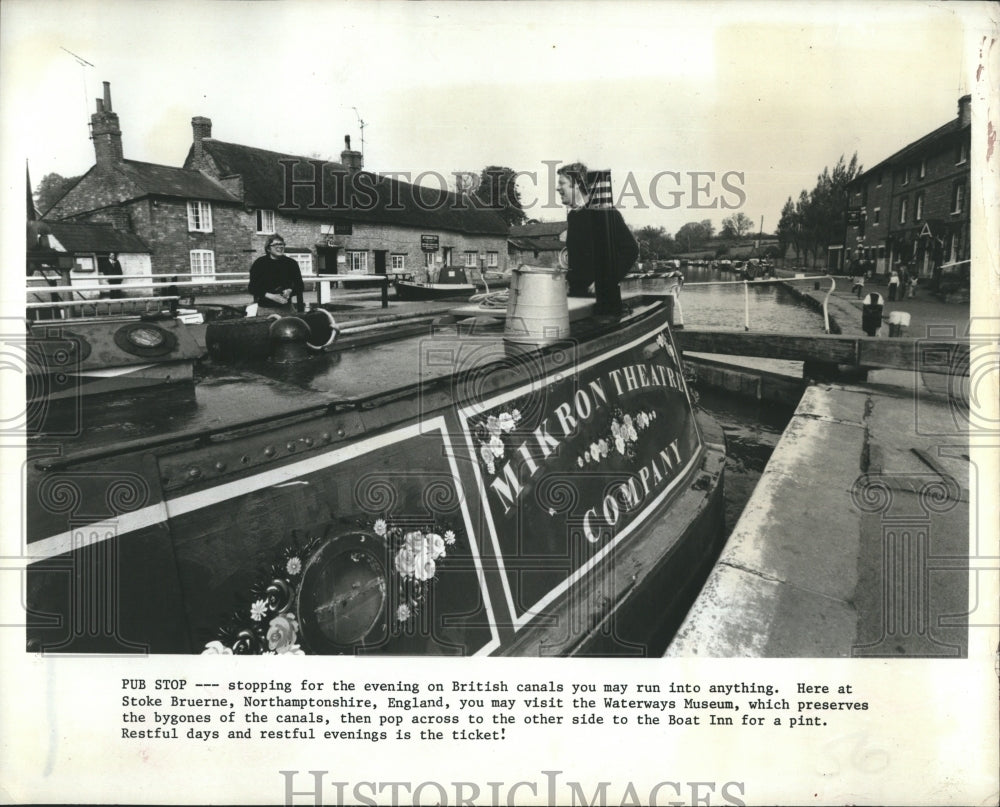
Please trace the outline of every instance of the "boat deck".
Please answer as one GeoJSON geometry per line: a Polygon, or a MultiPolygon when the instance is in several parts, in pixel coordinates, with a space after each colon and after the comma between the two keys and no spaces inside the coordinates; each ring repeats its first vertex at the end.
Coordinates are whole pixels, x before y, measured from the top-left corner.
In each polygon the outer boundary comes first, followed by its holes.
{"type": "MultiPolygon", "coordinates": [[[[32,442],[50,455],[56,445],[61,456],[99,450],[123,443],[140,445],[148,440],[165,441],[217,432],[249,424],[306,416],[321,410],[363,408],[375,399],[413,394],[431,384],[461,372],[473,380],[488,366],[528,367],[533,346],[513,347],[503,339],[503,309],[490,311],[467,305],[450,307],[437,303],[410,303],[403,313],[409,316],[425,313],[428,317],[394,321],[390,317],[359,334],[346,334],[327,350],[300,362],[280,363],[272,360],[225,363],[206,358],[195,365],[193,381],[49,403],[32,442]]],[[[617,322],[598,323],[586,317],[590,300],[571,300],[571,329],[568,346],[611,333],[644,317],[657,303],[634,299],[631,311],[617,322]]],[[[373,312],[361,311],[338,317],[338,324],[350,331],[351,322],[373,312]]]]}

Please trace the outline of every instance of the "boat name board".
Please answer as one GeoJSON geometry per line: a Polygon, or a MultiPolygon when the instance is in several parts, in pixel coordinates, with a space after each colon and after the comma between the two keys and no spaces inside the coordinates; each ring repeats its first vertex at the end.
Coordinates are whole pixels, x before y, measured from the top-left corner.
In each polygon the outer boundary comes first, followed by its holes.
{"type": "Polygon", "coordinates": [[[686,386],[668,330],[570,374],[556,374],[477,409],[464,411],[462,423],[474,460],[485,518],[504,577],[508,602],[516,621],[527,618],[608,553],[670,495],[702,448],[686,386]]]}

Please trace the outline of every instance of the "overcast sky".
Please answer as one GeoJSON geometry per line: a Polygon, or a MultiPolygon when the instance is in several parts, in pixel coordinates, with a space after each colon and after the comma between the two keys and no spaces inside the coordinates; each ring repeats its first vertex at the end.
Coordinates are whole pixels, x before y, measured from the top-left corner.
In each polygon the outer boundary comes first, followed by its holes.
{"type": "Polygon", "coordinates": [[[593,167],[610,168],[619,193],[630,173],[636,178],[621,206],[629,224],[662,226],[672,233],[687,221],[711,218],[718,225],[733,209],[693,209],[693,205],[726,200],[772,232],[785,199],[813,186],[817,173],[855,151],[867,167],[953,117],[959,96],[968,91],[977,58],[965,19],[975,4],[713,3],[344,3],[295,0],[268,2],[109,2],[5,0],[0,8],[0,79],[3,99],[2,142],[5,162],[28,159],[34,185],[47,173],[81,174],[94,163],[87,125],[103,81],[110,81],[126,158],[179,166],[188,152],[193,115],[212,118],[214,138],[297,154],[339,158],[345,133],[360,148],[360,118],[364,120],[365,167],[375,171],[436,172],[444,176],[497,163],[538,175],[519,183],[530,215],[549,220],[563,216],[550,191],[549,161],[581,160],[593,167]],[[715,172],[697,179],[703,190],[694,196],[689,172],[715,172]],[[663,174],[650,194],[651,178],[663,171],[679,172],[682,182],[663,174]],[[746,201],[720,184],[727,171],[730,185],[741,189],[746,201]],[[83,67],[69,51],[94,65],[83,67]]]}

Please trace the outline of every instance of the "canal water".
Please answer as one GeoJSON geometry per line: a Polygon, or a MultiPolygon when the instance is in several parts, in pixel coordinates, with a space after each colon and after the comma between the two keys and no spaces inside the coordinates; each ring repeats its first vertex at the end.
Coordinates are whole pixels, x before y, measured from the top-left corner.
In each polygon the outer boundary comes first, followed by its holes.
{"type": "MultiPolygon", "coordinates": [[[[824,333],[823,315],[801,302],[780,283],[748,283],[744,294],[744,283],[733,273],[705,267],[687,267],[680,299],[685,328],[705,327],[743,330],[748,307],[750,331],[815,334],[824,333]]],[[[727,531],[732,531],[794,411],[794,407],[760,403],[710,388],[697,387],[700,406],[714,417],[724,429],[727,445],[725,489],[727,531]]],[[[801,377],[801,362],[725,356],[711,356],[715,359],[801,377]]],[[[655,279],[632,281],[631,290],[648,290],[663,282],[655,279]]],[[[813,280],[799,282],[812,285],[813,280]]]]}

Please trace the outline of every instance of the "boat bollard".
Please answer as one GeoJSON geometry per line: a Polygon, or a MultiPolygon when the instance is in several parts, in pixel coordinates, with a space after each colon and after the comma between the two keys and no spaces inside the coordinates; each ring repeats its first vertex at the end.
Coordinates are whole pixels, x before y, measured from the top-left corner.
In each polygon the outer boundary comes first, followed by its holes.
{"type": "Polygon", "coordinates": [[[889,337],[900,337],[904,336],[908,328],[910,320],[910,314],[902,311],[893,311],[888,315],[889,333],[889,337]]]}

